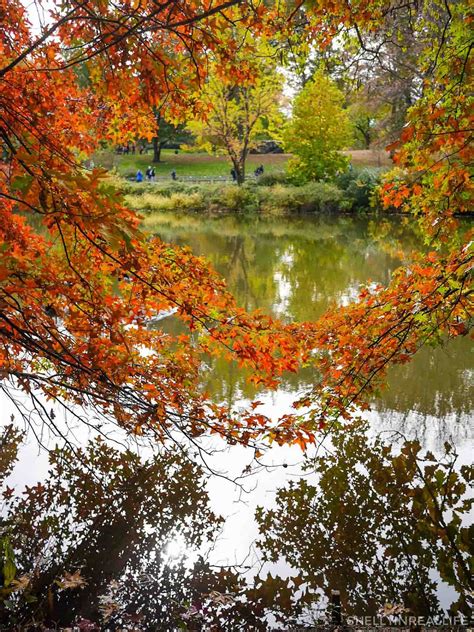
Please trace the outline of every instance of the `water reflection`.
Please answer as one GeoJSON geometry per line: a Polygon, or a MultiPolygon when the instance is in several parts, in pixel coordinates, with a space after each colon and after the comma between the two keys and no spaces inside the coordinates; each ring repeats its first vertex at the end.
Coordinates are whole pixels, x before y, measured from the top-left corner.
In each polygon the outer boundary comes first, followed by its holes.
{"type": "Polygon", "coordinates": [[[179,454],[169,451],[145,460],[129,450],[118,450],[96,439],[83,449],[57,448],[50,456],[50,471],[42,482],[24,489],[8,486],[21,435],[10,425],[0,435],[0,492],[4,500],[0,529],[0,629],[39,630],[76,625],[80,631],[119,630],[234,630],[271,630],[277,621],[286,629],[313,623],[329,615],[324,602],[334,588],[341,592],[344,615],[368,616],[396,609],[401,614],[436,617],[444,612],[438,596],[440,581],[455,593],[449,612],[469,614],[471,600],[469,562],[474,551],[472,534],[461,523],[470,508],[468,483],[473,477],[473,468],[457,467],[455,450],[448,445],[441,459],[422,451],[418,442],[404,442],[399,450],[380,438],[368,439],[365,425],[356,424],[352,429],[333,434],[330,450],[306,463],[306,476],[279,489],[273,508],[256,512],[260,535],[257,545],[261,561],[284,561],[292,571],[279,575],[274,572],[244,574],[244,567],[211,564],[205,551],[219,535],[222,519],[211,511],[202,471],[179,454]]]}
{"type": "Polygon", "coordinates": [[[167,214],[154,217],[147,224],[148,229],[160,235],[164,240],[190,246],[194,253],[206,256],[227,281],[239,304],[247,309],[260,308],[269,313],[277,314],[288,320],[304,321],[316,318],[333,303],[348,300],[355,294],[360,284],[369,280],[386,283],[399,261],[368,238],[368,220],[346,216],[334,217],[247,219],[228,217],[208,219],[189,217],[180,218],[167,214]]]}
{"type": "Polygon", "coordinates": [[[141,630],[145,631],[212,630],[225,632],[232,629],[269,630],[269,617],[286,623],[296,621],[303,608],[292,588],[294,582],[270,576],[245,579],[242,568],[211,564],[210,555],[223,521],[211,508],[202,470],[179,453],[167,450],[146,460],[130,450],[118,450],[102,440],[92,440],[83,448],[57,448],[49,454],[49,472],[40,483],[23,488],[15,485],[12,476],[23,434],[11,424],[0,431],[0,496],[3,500],[0,517],[0,630],[40,631],[69,629],[73,626],[82,632],[141,630]]]}
{"type": "MultiPolygon", "coordinates": [[[[80,620],[80,630],[204,630],[268,630],[278,620],[287,629],[317,620],[333,588],[341,591],[345,614],[373,615],[391,603],[414,614],[435,616],[447,607],[467,614],[470,607],[468,565],[474,539],[464,526],[472,473],[455,462],[454,447],[431,454],[398,436],[377,433],[387,427],[425,442],[426,433],[434,429],[438,449],[450,437],[458,447],[468,438],[474,399],[471,346],[465,338],[438,349],[423,349],[410,364],[392,369],[388,387],[373,404],[371,433],[362,425],[333,435],[321,455],[310,460],[303,478],[290,467],[260,472],[257,489],[246,505],[233,506],[229,486],[218,488],[210,499],[202,470],[174,451],[145,457],[96,440],[79,450],[66,447],[52,454],[49,472],[39,485],[15,489],[11,474],[20,435],[12,429],[0,436],[0,483],[4,501],[0,521],[0,629],[9,630],[36,621],[38,630],[43,623],[67,626],[80,620]],[[260,534],[257,552],[265,570],[259,574],[231,566],[239,537],[255,528],[252,506],[266,504],[256,515],[260,534]],[[241,528],[230,532],[223,568],[212,556],[223,522],[218,513],[238,513],[241,528]],[[267,490],[279,486],[275,503],[267,490]]],[[[250,310],[257,307],[288,320],[314,319],[330,306],[354,299],[360,284],[370,281],[386,283],[400,262],[399,248],[417,245],[417,234],[397,220],[379,223],[352,217],[213,219],[165,215],[147,223],[166,240],[181,243],[208,257],[225,278],[240,304],[250,310]]],[[[232,404],[256,394],[236,366],[219,359],[203,371],[203,385],[219,399],[232,404]]],[[[310,371],[286,376],[272,406],[277,409],[315,378],[310,371]]],[[[234,452],[222,455],[227,467],[239,466],[234,452]]],[[[174,327],[172,318],[156,326],[174,327]]]]}
{"type": "Polygon", "coordinates": [[[322,596],[329,599],[333,590],[340,591],[344,613],[349,616],[373,616],[396,609],[399,614],[410,613],[416,616],[439,617],[444,613],[439,600],[439,582],[452,589],[455,597],[448,610],[470,616],[473,601],[470,565],[474,551],[472,527],[461,526],[472,505],[468,499],[474,468],[456,466],[457,457],[451,445],[447,444],[440,458],[422,450],[419,442],[404,442],[398,451],[379,438],[368,440],[365,426],[356,424],[352,429],[335,432],[332,437],[331,449],[307,464],[306,469],[314,472],[316,483],[303,478],[278,490],[276,506],[268,511],[258,510],[257,515],[261,536],[259,543],[264,559],[275,562],[282,558],[294,568],[298,585],[304,585],[303,594],[317,606],[322,596]]]}
{"type": "MultiPolygon", "coordinates": [[[[388,283],[392,273],[400,264],[404,253],[423,246],[415,226],[398,217],[378,221],[361,217],[341,216],[249,218],[223,217],[210,219],[193,216],[179,217],[167,214],[148,218],[148,229],[158,233],[163,239],[190,246],[195,253],[206,256],[223,276],[240,304],[248,309],[259,308],[289,321],[313,320],[333,305],[346,303],[356,298],[361,284],[372,282],[388,283]]],[[[459,436],[468,435],[474,403],[474,366],[471,341],[464,337],[437,349],[425,348],[407,365],[390,370],[388,387],[372,405],[390,424],[400,420],[400,430],[408,430],[414,424],[418,431],[424,425],[439,424],[438,436],[442,437],[445,423],[457,424],[456,432],[459,436]]],[[[245,376],[234,366],[222,361],[214,361],[202,378],[206,389],[230,405],[241,399],[255,397],[255,391],[245,380],[245,376]]],[[[281,388],[286,392],[299,391],[316,378],[310,370],[296,375],[286,375],[281,388]]]]}
{"type": "Polygon", "coordinates": [[[111,629],[123,629],[122,625],[146,620],[146,629],[173,629],[195,596],[218,588],[223,582],[203,560],[173,553],[173,546],[182,539],[190,550],[196,551],[218,531],[221,521],[210,509],[201,470],[172,451],[145,461],[129,450],[119,451],[102,441],[92,441],[84,449],[58,448],[50,454],[50,469],[46,478],[37,485],[16,490],[5,481],[14,464],[21,434],[11,426],[7,426],[1,435],[0,481],[4,502],[0,526],[3,578],[0,594],[0,628],[8,631],[19,625],[22,630],[37,629],[33,623],[66,626],[82,620],[86,629],[97,630],[106,625],[111,629]],[[8,558],[13,571],[7,576],[4,566],[8,558]]]}

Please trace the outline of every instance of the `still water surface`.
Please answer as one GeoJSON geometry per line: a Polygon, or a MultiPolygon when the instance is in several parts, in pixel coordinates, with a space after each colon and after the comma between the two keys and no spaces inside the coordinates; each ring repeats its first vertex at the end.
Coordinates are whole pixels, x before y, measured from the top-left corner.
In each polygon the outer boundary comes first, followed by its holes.
{"type": "MultiPolygon", "coordinates": [[[[397,455],[405,439],[418,439],[423,451],[430,450],[442,457],[444,441],[449,441],[460,456],[453,471],[459,472],[461,463],[469,463],[473,432],[474,372],[472,344],[464,337],[437,349],[423,348],[410,364],[390,370],[388,387],[365,416],[369,427],[349,436],[330,437],[310,452],[322,459],[306,471],[300,448],[272,448],[263,458],[264,467],[237,487],[230,481],[241,474],[252,459],[252,450],[218,445],[219,451],[209,458],[208,465],[224,476],[209,476],[206,483],[212,510],[225,518],[221,533],[209,552],[209,561],[216,565],[249,565],[248,577],[295,577],[292,597],[298,599],[298,585],[323,598],[312,602],[300,622],[312,622],[332,589],[341,590],[345,612],[357,615],[374,615],[386,601],[407,605],[417,614],[436,614],[461,598],[459,611],[467,613],[464,540],[441,545],[444,529],[433,539],[425,511],[431,497],[422,498],[418,516],[411,509],[413,487],[424,487],[419,477],[404,485],[404,475],[410,471],[409,460],[392,462],[381,445],[392,445],[397,455]],[[440,576],[439,561],[447,550],[447,554],[440,576]],[[259,520],[255,517],[258,506],[264,508],[259,520]]],[[[146,218],[147,229],[169,242],[189,246],[195,254],[205,256],[224,277],[241,306],[249,310],[257,308],[288,321],[315,320],[325,311],[356,299],[361,285],[370,282],[386,284],[409,251],[421,244],[415,230],[398,218],[378,220],[365,217],[333,216],[283,218],[211,217],[165,215],[146,218]]],[[[89,577],[89,588],[81,593],[84,605],[65,603],[71,622],[76,613],[99,616],[95,602],[112,577],[119,579],[124,570],[114,552],[130,545],[136,533],[136,569],[129,578],[147,575],[147,582],[121,595],[130,612],[149,612],[150,629],[174,629],[176,603],[180,617],[193,604],[189,580],[182,575],[170,576],[168,589],[161,578],[170,560],[188,557],[198,538],[187,540],[183,508],[195,508],[194,533],[219,530],[197,502],[197,482],[192,471],[183,469],[181,488],[173,492],[176,474],[168,474],[167,456],[161,455],[157,465],[163,490],[153,485],[146,494],[152,506],[141,535],[136,530],[135,487],[125,487],[130,495],[130,515],[104,515],[105,534],[90,532],[85,515],[103,500],[78,494],[78,515],[70,514],[78,534],[82,520],[90,533],[83,543],[80,537],[65,559],[84,559],[83,574],[89,577]],[[90,536],[100,542],[86,558],[81,552],[90,536]],[[117,518],[134,527],[113,527],[117,518]],[[111,553],[105,550],[110,539],[111,553]]],[[[203,368],[203,385],[218,400],[238,407],[256,395],[238,368],[222,361],[203,368]]],[[[295,395],[311,383],[312,374],[287,375],[278,391],[258,394],[264,412],[276,417],[289,410],[295,395]]],[[[23,449],[13,482],[32,484],[45,477],[48,468],[45,455],[38,456],[33,441],[23,449]]],[[[288,623],[293,615],[284,590],[277,599],[278,608],[287,608],[281,618],[288,623]]],[[[272,578],[265,589],[267,597],[277,585],[272,578]]],[[[37,533],[32,537],[39,548],[45,545],[37,533]]],[[[447,499],[445,520],[450,521],[452,513],[447,499]]],[[[173,327],[172,317],[158,326],[173,327]]],[[[105,483],[115,490],[107,473],[103,476],[105,483]]],[[[104,491],[104,507],[112,507],[104,491]]]]}
{"type": "MultiPolygon", "coordinates": [[[[205,256],[222,275],[241,306],[249,310],[257,308],[288,321],[310,321],[316,319],[329,308],[346,304],[357,297],[361,285],[370,282],[387,284],[394,270],[402,263],[402,248],[407,253],[421,243],[413,229],[400,218],[375,220],[364,217],[330,216],[287,218],[237,218],[228,216],[211,219],[192,216],[178,217],[167,214],[150,219],[147,226],[165,240],[190,247],[195,254],[205,256]]],[[[439,440],[446,434],[457,436],[461,444],[469,435],[471,415],[474,408],[474,356],[471,341],[465,337],[437,349],[424,348],[409,365],[391,369],[388,389],[373,405],[385,422],[398,416],[399,430],[416,430],[422,440],[424,432],[438,433],[439,440]]],[[[251,397],[255,393],[235,367],[222,364],[208,376],[206,385],[216,397],[232,404],[243,397],[251,397]]],[[[282,393],[298,390],[311,382],[311,374],[287,377],[282,393]]]]}
{"type": "MultiPolygon", "coordinates": [[[[423,246],[415,229],[399,217],[380,220],[366,217],[332,216],[284,218],[255,218],[237,217],[202,218],[194,216],[179,217],[167,214],[147,219],[148,228],[165,240],[190,247],[195,254],[206,256],[223,276],[240,304],[247,309],[259,308],[287,321],[314,320],[328,309],[346,304],[356,298],[361,285],[370,282],[386,284],[394,271],[412,249],[423,246]]],[[[402,438],[419,440],[423,448],[433,450],[439,455],[445,441],[451,442],[459,453],[459,462],[471,462],[470,448],[472,444],[474,401],[474,363],[472,342],[464,337],[437,349],[423,348],[410,364],[392,369],[389,374],[388,387],[372,404],[372,409],[366,416],[370,424],[369,435],[383,437],[385,442],[401,445],[402,438]]],[[[281,449],[270,453],[266,464],[289,464],[284,470],[278,467],[260,473],[253,490],[245,499],[245,506],[235,504],[237,497],[218,479],[210,482],[211,497],[216,510],[227,516],[224,536],[216,550],[221,561],[242,559],[246,549],[259,534],[253,516],[256,506],[273,507],[276,490],[298,476],[296,463],[300,456],[295,450],[281,449]]],[[[219,400],[232,405],[255,397],[255,392],[235,366],[217,362],[210,367],[204,377],[205,387],[219,400]]],[[[298,538],[285,533],[281,516],[286,512],[297,511],[294,498],[289,498],[280,515],[280,525],[273,523],[274,531],[280,529],[280,541],[276,535],[272,546],[289,547],[285,556],[274,555],[264,568],[283,575],[292,573],[288,560],[298,567],[309,563],[295,552],[304,546],[308,537],[320,537],[303,529],[298,538]]],[[[288,376],[277,393],[258,395],[265,403],[265,412],[278,416],[288,409],[296,391],[301,391],[314,378],[310,373],[288,376]]],[[[458,589],[439,580],[439,575],[433,567],[422,570],[430,577],[442,606],[446,608],[458,597],[458,589]]],[[[334,581],[343,583],[345,574],[355,572],[360,559],[346,551],[348,565],[334,581]]],[[[341,500],[340,512],[348,514],[349,530],[354,528],[354,550],[356,546],[357,520],[341,500]]],[[[370,612],[367,587],[367,600],[351,602],[355,610],[370,612]]],[[[225,467],[232,463],[243,464],[235,449],[232,456],[226,456],[225,467]]],[[[320,577],[314,568],[303,577],[320,577]]],[[[408,564],[421,557],[414,552],[408,564]]],[[[286,526],[301,529],[302,522],[286,526]]],[[[423,563],[436,566],[436,558],[423,563]]],[[[419,586],[420,599],[428,599],[419,586]]],[[[303,513],[308,509],[304,504],[299,508],[303,513]]],[[[370,522],[370,514],[363,517],[370,522]]]]}

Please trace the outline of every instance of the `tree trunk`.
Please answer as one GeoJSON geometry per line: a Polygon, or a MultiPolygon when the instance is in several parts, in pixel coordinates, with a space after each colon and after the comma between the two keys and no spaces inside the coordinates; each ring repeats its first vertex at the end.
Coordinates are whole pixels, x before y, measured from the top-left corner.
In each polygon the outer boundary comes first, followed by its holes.
{"type": "Polygon", "coordinates": [[[234,163],[234,167],[236,174],[237,178],[237,183],[239,186],[244,183],[245,179],[245,161],[246,160],[242,159],[239,161],[234,163]]]}
{"type": "Polygon", "coordinates": [[[363,136],[365,145],[365,149],[370,149],[371,141],[371,132],[369,131],[364,131],[362,132],[363,136]]]}
{"type": "Polygon", "coordinates": [[[153,140],[153,158],[152,162],[154,163],[158,163],[160,162],[161,154],[161,148],[162,150],[161,144],[158,137],[154,137],[153,140]]]}
{"type": "Polygon", "coordinates": [[[361,123],[355,125],[356,128],[360,133],[363,139],[365,149],[369,149],[371,142],[371,136],[370,121],[368,118],[365,125],[361,123]]]}

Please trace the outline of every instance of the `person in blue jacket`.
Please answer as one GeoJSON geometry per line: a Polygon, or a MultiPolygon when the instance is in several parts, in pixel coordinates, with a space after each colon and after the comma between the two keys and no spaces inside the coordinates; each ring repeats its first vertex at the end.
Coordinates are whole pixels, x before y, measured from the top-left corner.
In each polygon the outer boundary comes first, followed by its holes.
{"type": "Polygon", "coordinates": [[[136,174],[136,182],[142,182],[143,180],[143,172],[142,174],[141,170],[138,170],[136,174]]]}

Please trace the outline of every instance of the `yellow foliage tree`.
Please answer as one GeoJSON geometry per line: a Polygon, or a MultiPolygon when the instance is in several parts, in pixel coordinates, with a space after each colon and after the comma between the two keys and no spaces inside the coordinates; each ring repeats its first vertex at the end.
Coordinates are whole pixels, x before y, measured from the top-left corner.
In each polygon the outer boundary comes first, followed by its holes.
{"type": "Polygon", "coordinates": [[[221,76],[212,71],[200,96],[201,113],[188,124],[189,130],[195,135],[198,146],[208,151],[220,151],[230,158],[238,184],[244,183],[245,177],[245,164],[248,154],[265,131],[274,126],[276,121],[282,121],[282,114],[279,108],[282,83],[282,77],[273,70],[267,69],[252,77],[221,76]]]}

